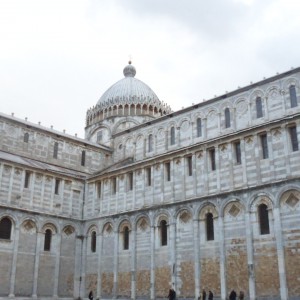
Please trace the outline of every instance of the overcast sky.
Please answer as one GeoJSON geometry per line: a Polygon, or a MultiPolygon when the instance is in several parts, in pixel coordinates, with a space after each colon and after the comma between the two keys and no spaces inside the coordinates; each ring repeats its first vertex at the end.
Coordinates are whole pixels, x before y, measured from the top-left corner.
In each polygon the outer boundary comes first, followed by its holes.
{"type": "Polygon", "coordinates": [[[294,0],[85,0],[0,0],[0,111],[10,115],[13,111],[16,116],[49,127],[53,125],[54,129],[84,137],[85,118],[87,109],[95,105],[100,97],[112,84],[123,78],[123,69],[131,56],[132,62],[137,71],[136,77],[150,86],[160,99],[169,104],[174,111],[202,101],[249,84],[274,75],[278,72],[285,72],[291,68],[300,66],[300,0],[294,0]]]}

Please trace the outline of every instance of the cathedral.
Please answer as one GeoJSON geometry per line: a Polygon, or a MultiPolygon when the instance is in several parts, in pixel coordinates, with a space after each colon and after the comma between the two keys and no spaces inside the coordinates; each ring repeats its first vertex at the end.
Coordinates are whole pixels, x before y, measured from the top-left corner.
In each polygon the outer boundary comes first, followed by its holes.
{"type": "Polygon", "coordinates": [[[244,292],[246,300],[300,300],[300,67],[288,71],[174,112],[166,103],[162,102],[150,87],[136,78],[136,68],[130,62],[123,70],[124,77],[106,90],[95,105],[86,112],[85,139],[20,119],[13,115],[0,113],[0,299],[86,299],[91,291],[95,299],[166,299],[170,288],[174,288],[178,299],[198,299],[203,289],[212,291],[215,299],[226,300],[231,291],[244,292]]]}

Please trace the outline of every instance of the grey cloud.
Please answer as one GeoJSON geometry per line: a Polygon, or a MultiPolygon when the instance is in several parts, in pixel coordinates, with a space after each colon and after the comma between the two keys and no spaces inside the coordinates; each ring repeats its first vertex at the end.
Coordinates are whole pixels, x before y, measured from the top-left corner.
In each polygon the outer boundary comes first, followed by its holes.
{"type": "Polygon", "coordinates": [[[167,16],[174,19],[198,34],[205,35],[206,38],[215,39],[227,39],[243,30],[243,26],[248,26],[244,24],[248,20],[251,25],[251,16],[261,14],[270,1],[268,0],[256,5],[255,9],[240,2],[238,3],[230,0],[214,1],[181,1],[167,0],[163,1],[159,0],[154,0],[150,1],[146,0],[130,0],[126,1],[117,1],[123,8],[139,15],[154,16],[167,16]]]}

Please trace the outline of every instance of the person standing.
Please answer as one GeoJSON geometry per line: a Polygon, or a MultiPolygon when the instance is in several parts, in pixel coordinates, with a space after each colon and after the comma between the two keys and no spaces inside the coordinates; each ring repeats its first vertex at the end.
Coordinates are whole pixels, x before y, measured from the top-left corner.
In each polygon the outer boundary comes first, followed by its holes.
{"type": "Polygon", "coordinates": [[[213,300],[213,294],[211,290],[209,290],[208,299],[209,300],[213,300]]]}
{"type": "Polygon", "coordinates": [[[89,299],[92,300],[93,300],[93,292],[91,290],[88,296],[89,299]]]}
{"type": "Polygon", "coordinates": [[[202,291],[202,300],[206,300],[206,292],[204,288],[202,291]]]}
{"type": "Polygon", "coordinates": [[[237,295],[235,291],[236,290],[232,290],[229,296],[229,300],[236,300],[237,295]]]}
{"type": "Polygon", "coordinates": [[[239,296],[239,300],[244,300],[244,292],[242,291],[240,291],[239,296]]]}

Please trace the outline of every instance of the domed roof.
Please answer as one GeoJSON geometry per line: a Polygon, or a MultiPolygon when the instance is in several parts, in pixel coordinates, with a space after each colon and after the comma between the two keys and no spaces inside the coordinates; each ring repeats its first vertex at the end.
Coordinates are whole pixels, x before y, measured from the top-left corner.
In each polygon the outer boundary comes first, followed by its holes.
{"type": "Polygon", "coordinates": [[[131,65],[131,61],[129,61],[129,64],[124,68],[123,73],[125,77],[117,82],[108,89],[101,97],[97,103],[99,105],[105,106],[106,103],[109,107],[113,104],[118,104],[122,103],[127,104],[136,103],[142,104],[152,102],[160,102],[157,96],[147,84],[133,77],[136,75],[136,71],[135,67],[131,65]]]}
{"type": "Polygon", "coordinates": [[[91,108],[87,111],[86,122],[87,126],[100,122],[106,118],[118,116],[121,117],[130,115],[131,116],[139,116],[151,118],[157,118],[161,116],[166,115],[172,112],[171,108],[165,103],[159,100],[156,94],[152,90],[151,88],[141,81],[135,78],[136,70],[129,60],[129,64],[124,68],[123,73],[125,77],[114,84],[104,93],[95,106],[91,108]]]}

